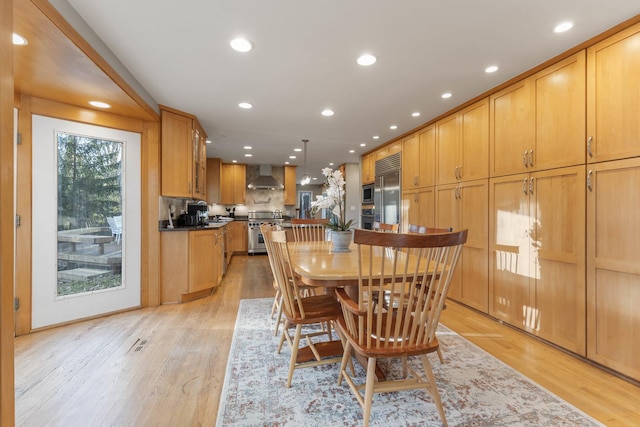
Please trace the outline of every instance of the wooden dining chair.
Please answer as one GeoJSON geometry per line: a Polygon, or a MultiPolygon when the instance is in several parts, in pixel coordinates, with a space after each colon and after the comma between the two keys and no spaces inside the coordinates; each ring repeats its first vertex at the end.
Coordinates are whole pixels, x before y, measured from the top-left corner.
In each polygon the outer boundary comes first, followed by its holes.
{"type": "Polygon", "coordinates": [[[311,367],[340,362],[342,358],[342,341],[334,339],[330,325],[331,321],[335,321],[342,313],[340,305],[333,295],[326,294],[307,296],[303,296],[298,278],[294,273],[291,265],[285,231],[270,231],[265,239],[269,239],[272,243],[272,252],[274,256],[275,275],[282,297],[282,312],[285,317],[285,321],[278,349],[279,354],[285,341],[289,344],[291,351],[289,370],[286,386],[290,388],[295,368],[311,367]],[[303,333],[302,327],[317,324],[320,328],[303,333]],[[300,349],[300,344],[303,337],[307,346],[300,349]],[[327,335],[326,339],[322,341],[316,338],[322,335],[327,335]],[[295,330],[292,337],[289,331],[295,325],[295,330]],[[322,329],[323,324],[328,326],[322,329]]]}
{"type": "Polygon", "coordinates": [[[282,321],[282,294],[276,278],[276,266],[274,265],[273,244],[270,237],[271,237],[270,231],[277,231],[277,226],[267,223],[260,224],[260,230],[264,240],[271,269],[273,276],[273,287],[275,291],[274,301],[273,302],[271,312],[271,318],[275,318],[276,323],[275,326],[274,335],[277,336],[279,331],[279,327],[282,321]]]}
{"type": "Polygon", "coordinates": [[[430,394],[445,426],[446,420],[440,396],[427,354],[436,351],[439,346],[436,330],[454,272],[464,244],[467,238],[467,230],[452,233],[436,234],[380,233],[356,228],[353,241],[357,247],[359,263],[358,295],[357,300],[351,298],[344,289],[337,289],[336,293],[343,310],[343,316],[338,321],[338,329],[346,342],[338,382],[346,380],[358,401],[364,409],[363,424],[368,427],[374,393],[421,388],[430,394]],[[404,377],[396,380],[378,381],[376,377],[377,359],[388,359],[390,363],[401,362],[404,377]],[[367,295],[382,293],[387,286],[392,286],[392,296],[407,300],[392,305],[394,309],[380,310],[367,295]],[[354,353],[366,361],[366,378],[363,385],[347,372],[346,367],[354,353]],[[407,357],[420,356],[423,369],[414,369],[407,362],[407,357]],[[408,289],[408,292],[393,292],[394,289],[408,289]]]}
{"type": "Polygon", "coordinates": [[[396,233],[399,231],[399,223],[392,224],[377,222],[376,220],[373,224],[372,229],[374,231],[396,233]]]}
{"type": "Polygon", "coordinates": [[[291,218],[294,240],[297,241],[322,241],[326,240],[325,232],[329,219],[311,219],[291,218]]]}

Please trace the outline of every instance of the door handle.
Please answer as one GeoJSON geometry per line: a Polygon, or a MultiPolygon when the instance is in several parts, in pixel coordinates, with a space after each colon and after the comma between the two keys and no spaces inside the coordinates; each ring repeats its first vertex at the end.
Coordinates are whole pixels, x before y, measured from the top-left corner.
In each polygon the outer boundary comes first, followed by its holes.
{"type": "Polygon", "coordinates": [[[524,152],[523,159],[523,163],[525,167],[528,167],[528,152],[526,149],[524,152]]]}
{"type": "Polygon", "coordinates": [[[533,167],[533,149],[531,149],[530,151],[529,149],[529,153],[528,157],[529,161],[529,166],[532,167],[533,167]]]}
{"type": "Polygon", "coordinates": [[[528,183],[528,179],[526,178],[524,178],[523,183],[523,192],[525,195],[529,193],[527,191],[528,183]]]}
{"type": "Polygon", "coordinates": [[[593,137],[591,136],[589,136],[587,140],[587,152],[589,156],[589,157],[593,157],[592,149],[592,145],[593,137]]]}
{"type": "Polygon", "coordinates": [[[530,194],[534,194],[533,185],[534,187],[534,179],[536,179],[532,177],[529,181],[529,192],[530,194]]]}
{"type": "Polygon", "coordinates": [[[592,192],[593,191],[591,179],[592,177],[592,170],[589,170],[587,176],[587,186],[588,190],[592,192]]]}

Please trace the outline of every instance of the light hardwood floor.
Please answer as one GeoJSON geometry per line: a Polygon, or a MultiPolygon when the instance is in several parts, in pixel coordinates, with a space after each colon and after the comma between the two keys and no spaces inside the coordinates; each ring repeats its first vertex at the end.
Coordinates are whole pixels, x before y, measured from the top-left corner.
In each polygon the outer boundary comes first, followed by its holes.
{"type": "MultiPolygon", "coordinates": [[[[239,299],[272,297],[271,274],[266,256],[239,256],[235,255],[221,286],[210,296],[190,303],[141,309],[19,337],[15,340],[16,420],[18,426],[214,426],[239,299]]],[[[640,426],[640,388],[464,307],[452,302],[444,312],[443,323],[556,394],[607,425],[614,426],[640,426]]]]}

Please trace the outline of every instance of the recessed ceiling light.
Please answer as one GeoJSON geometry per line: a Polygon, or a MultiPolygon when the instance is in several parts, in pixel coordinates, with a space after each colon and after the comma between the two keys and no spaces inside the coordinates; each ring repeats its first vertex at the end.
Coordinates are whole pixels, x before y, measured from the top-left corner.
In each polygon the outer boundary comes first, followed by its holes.
{"type": "Polygon", "coordinates": [[[89,104],[95,107],[100,108],[111,108],[111,105],[103,102],[97,101],[90,101],[89,104]]]}
{"type": "Polygon", "coordinates": [[[361,147],[365,147],[367,145],[365,143],[361,143],[360,145],[361,147]]]}
{"type": "Polygon", "coordinates": [[[486,73],[493,73],[497,71],[498,70],[498,66],[492,65],[493,66],[488,66],[485,70],[486,73]]]}
{"type": "Polygon", "coordinates": [[[13,45],[23,46],[28,44],[28,42],[25,38],[18,34],[14,33],[13,34],[13,45]]]}
{"type": "Polygon", "coordinates": [[[244,157],[252,157],[252,154],[248,153],[244,154],[244,157]]]}
{"type": "Polygon", "coordinates": [[[232,163],[237,163],[237,160],[232,160],[232,163]]]}
{"type": "Polygon", "coordinates": [[[444,93],[440,96],[444,99],[447,99],[452,97],[452,94],[448,92],[446,93],[444,93]]]}
{"type": "Polygon", "coordinates": [[[391,125],[389,128],[389,129],[394,130],[395,130],[399,127],[396,125],[391,125]]]}
{"type": "Polygon", "coordinates": [[[294,151],[296,152],[300,152],[303,150],[300,148],[295,148],[294,151]]]}
{"type": "Polygon", "coordinates": [[[326,109],[321,112],[321,114],[324,116],[332,116],[334,115],[334,111],[330,109],[326,109]]]}
{"type": "Polygon", "coordinates": [[[335,163],[331,162],[330,161],[329,166],[333,166],[334,164],[335,163]]]}
{"type": "Polygon", "coordinates": [[[247,150],[251,150],[252,148],[252,146],[244,146],[243,148],[247,150]]]}
{"type": "Polygon", "coordinates": [[[246,39],[242,38],[237,38],[232,40],[231,39],[230,45],[233,49],[239,52],[247,52],[253,49],[253,43],[246,39]]]}
{"type": "Polygon", "coordinates": [[[350,151],[349,149],[349,153],[355,153],[355,150],[351,149],[350,151]]]}
{"type": "Polygon", "coordinates": [[[288,161],[283,162],[287,165],[291,163],[288,161]]]}
{"type": "Polygon", "coordinates": [[[312,180],[316,180],[319,178],[316,177],[312,177],[312,180]]]}
{"type": "Polygon", "coordinates": [[[414,112],[410,115],[412,115],[412,117],[418,117],[420,116],[420,112],[414,112]]]}
{"type": "Polygon", "coordinates": [[[253,104],[246,102],[242,102],[238,104],[239,107],[243,109],[249,109],[253,108],[253,104]]]}
{"type": "Polygon", "coordinates": [[[289,156],[289,159],[296,159],[297,157],[293,155],[289,156]]]}
{"type": "Polygon", "coordinates": [[[357,63],[362,66],[369,66],[373,64],[377,61],[376,57],[370,54],[364,54],[357,58],[357,63]]]}
{"type": "Polygon", "coordinates": [[[378,135],[376,135],[371,138],[375,140],[376,140],[380,138],[378,135]]]}
{"type": "Polygon", "coordinates": [[[211,144],[213,142],[209,139],[207,139],[206,142],[207,144],[211,144]]]}
{"type": "Polygon", "coordinates": [[[559,24],[554,28],[554,32],[557,33],[561,33],[567,31],[573,27],[573,23],[568,21],[559,24]]]}

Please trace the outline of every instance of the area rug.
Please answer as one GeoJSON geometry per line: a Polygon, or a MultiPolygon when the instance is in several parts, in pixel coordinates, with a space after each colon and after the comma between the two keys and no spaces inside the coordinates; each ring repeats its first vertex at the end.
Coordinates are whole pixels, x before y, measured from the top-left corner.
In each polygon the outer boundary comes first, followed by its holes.
{"type": "MultiPolygon", "coordinates": [[[[241,300],[228,362],[218,414],[217,426],[361,426],[363,412],[347,384],[337,385],[338,364],[295,370],[291,388],[286,388],[290,352],[286,344],[280,354],[276,353],[278,338],[273,336],[273,322],[269,317],[272,299],[241,300]]],[[[601,424],[528,379],[475,345],[441,325],[438,334],[446,363],[441,364],[435,354],[429,355],[449,426],[600,426],[601,424]]],[[[374,394],[370,426],[438,426],[442,424],[434,404],[426,392],[419,390],[374,394]]],[[[364,380],[365,371],[356,363],[356,373],[364,380]]],[[[392,369],[388,375],[400,375],[395,370],[381,362],[384,369],[392,369]]],[[[415,360],[416,369],[421,369],[419,361],[415,360]]]]}

